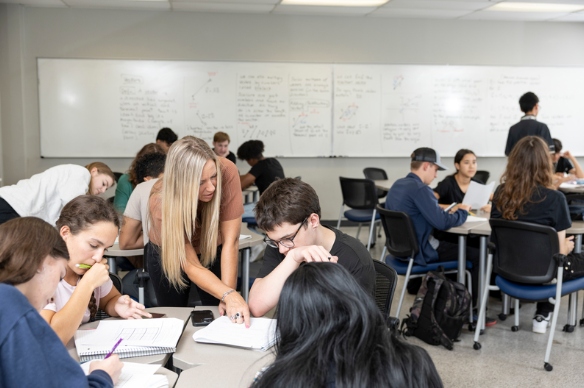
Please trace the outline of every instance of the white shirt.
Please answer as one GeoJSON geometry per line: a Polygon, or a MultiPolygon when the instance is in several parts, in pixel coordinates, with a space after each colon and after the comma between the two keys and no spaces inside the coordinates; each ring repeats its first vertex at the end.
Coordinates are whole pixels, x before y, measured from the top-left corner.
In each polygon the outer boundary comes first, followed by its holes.
{"type": "Polygon", "coordinates": [[[142,222],[143,238],[144,246],[148,243],[149,239],[148,235],[150,226],[149,207],[149,199],[151,191],[154,185],[158,181],[158,177],[137,185],[133,191],[128,201],[123,216],[142,222]]]}
{"type": "Polygon", "coordinates": [[[28,179],[21,180],[15,185],[0,188],[0,196],[22,217],[32,216],[40,218],[49,223],[55,225],[62,209],[67,203],[77,196],[87,194],[92,174],[84,167],[76,165],[61,165],[50,168],[43,172],[35,175],[28,179]]]}

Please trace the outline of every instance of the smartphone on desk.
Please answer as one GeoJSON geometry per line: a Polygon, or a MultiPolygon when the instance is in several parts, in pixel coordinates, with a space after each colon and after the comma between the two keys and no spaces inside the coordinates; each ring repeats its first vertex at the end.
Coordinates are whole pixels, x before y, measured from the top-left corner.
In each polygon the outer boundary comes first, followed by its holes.
{"type": "Polygon", "coordinates": [[[213,312],[210,310],[192,310],[191,315],[192,325],[196,327],[199,326],[206,326],[213,322],[214,318],[213,312]]]}

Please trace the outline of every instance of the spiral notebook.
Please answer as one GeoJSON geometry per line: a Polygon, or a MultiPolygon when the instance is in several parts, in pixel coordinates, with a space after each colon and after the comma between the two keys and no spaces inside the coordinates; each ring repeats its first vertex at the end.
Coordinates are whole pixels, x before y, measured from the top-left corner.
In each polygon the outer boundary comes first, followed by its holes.
{"type": "Polygon", "coordinates": [[[126,358],[162,354],[175,352],[177,343],[183,331],[184,321],[176,318],[162,318],[158,319],[130,320],[108,320],[100,321],[98,327],[93,330],[78,330],[75,335],[75,345],[81,362],[97,359],[101,359],[106,356],[121,337],[122,341],[114,352],[121,358],[126,358]]]}

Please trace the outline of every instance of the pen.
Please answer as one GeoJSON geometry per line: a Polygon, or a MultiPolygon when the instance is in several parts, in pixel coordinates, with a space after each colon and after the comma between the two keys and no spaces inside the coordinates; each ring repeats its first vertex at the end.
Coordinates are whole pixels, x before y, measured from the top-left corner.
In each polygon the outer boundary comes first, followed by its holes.
{"type": "Polygon", "coordinates": [[[449,207],[448,206],[445,210],[445,212],[447,212],[453,208],[453,207],[457,205],[457,202],[452,203],[449,207]]]}
{"type": "Polygon", "coordinates": [[[79,268],[87,269],[91,268],[91,266],[84,264],[76,264],[75,266],[79,268]]]}
{"type": "Polygon", "coordinates": [[[116,349],[123,339],[121,337],[116,344],[114,346],[110,352],[105,356],[104,360],[111,356],[112,354],[116,349]]]}

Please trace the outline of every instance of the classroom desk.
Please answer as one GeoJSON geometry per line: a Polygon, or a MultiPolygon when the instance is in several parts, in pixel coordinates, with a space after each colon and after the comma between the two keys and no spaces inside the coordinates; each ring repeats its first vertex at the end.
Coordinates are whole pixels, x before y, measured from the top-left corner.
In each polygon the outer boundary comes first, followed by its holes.
{"type": "MultiPolygon", "coordinates": [[[[191,312],[192,308],[163,307],[147,308],[146,311],[151,312],[163,313],[167,315],[168,318],[177,318],[185,321],[185,326],[183,326],[183,332],[187,322],[191,312]]],[[[167,354],[163,354],[122,359],[122,361],[126,360],[130,362],[150,364],[156,364],[165,365],[171,356],[173,354],[169,353],[167,354]]],[[[66,347],[70,355],[75,361],[79,362],[79,357],[76,350],[74,339],[71,339],[66,347]]],[[[83,324],[78,328],[82,330],[87,329],[93,329],[97,327],[100,321],[96,321],[83,324]]],[[[109,319],[120,319],[118,318],[106,318],[109,319]]]]}
{"type": "Polygon", "coordinates": [[[388,191],[390,190],[394,182],[395,181],[389,180],[374,180],[376,188],[383,190],[388,191]]]}
{"type": "Polygon", "coordinates": [[[250,259],[251,247],[263,244],[263,236],[249,230],[246,225],[242,225],[240,235],[251,235],[251,238],[239,241],[239,249],[242,255],[242,276],[241,290],[242,296],[247,303],[249,295],[249,273],[250,259]]]}
{"type": "Polygon", "coordinates": [[[174,388],[176,384],[179,377],[178,374],[163,367],[162,367],[157,370],[155,374],[160,375],[166,375],[169,383],[169,388],[174,388]]]}
{"type": "Polygon", "coordinates": [[[560,186],[558,189],[563,192],[565,193],[572,194],[584,194],[584,186],[580,187],[570,188],[560,186]]]}
{"type": "Polygon", "coordinates": [[[234,362],[228,361],[228,365],[222,364],[207,364],[198,366],[182,372],[176,385],[175,388],[196,388],[200,387],[211,388],[218,388],[231,387],[246,388],[250,386],[257,372],[271,363],[273,359],[270,352],[270,356],[261,359],[248,362],[234,362]]]}
{"type": "Polygon", "coordinates": [[[107,258],[109,267],[110,267],[110,272],[117,274],[117,267],[115,257],[123,257],[140,256],[144,254],[144,248],[140,249],[124,250],[120,249],[118,243],[116,243],[104,253],[104,258],[107,258]]]}
{"type": "MultiPolygon", "coordinates": [[[[257,361],[264,359],[268,363],[273,360],[273,355],[271,351],[265,351],[267,352],[213,344],[196,343],[192,337],[195,332],[203,328],[194,326],[189,322],[186,327],[180,340],[177,346],[177,350],[173,355],[173,366],[184,371],[194,368],[196,371],[199,365],[212,365],[217,372],[214,378],[199,386],[211,387],[207,384],[216,383],[218,387],[234,386],[221,380],[228,377],[228,375],[234,375],[232,369],[233,365],[243,364],[250,366],[257,361]]],[[[196,306],[194,310],[212,310],[216,320],[219,317],[218,307],[212,306],[196,306]]],[[[252,379],[254,374],[260,369],[256,369],[252,375],[252,379]]],[[[237,376],[231,376],[231,378],[237,378],[237,376]]]]}
{"type": "Polygon", "coordinates": [[[246,189],[242,190],[242,192],[244,199],[244,204],[252,203],[253,202],[257,202],[259,199],[259,190],[257,186],[252,185],[246,189]],[[250,202],[249,196],[251,195],[252,196],[252,200],[250,202]]]}

